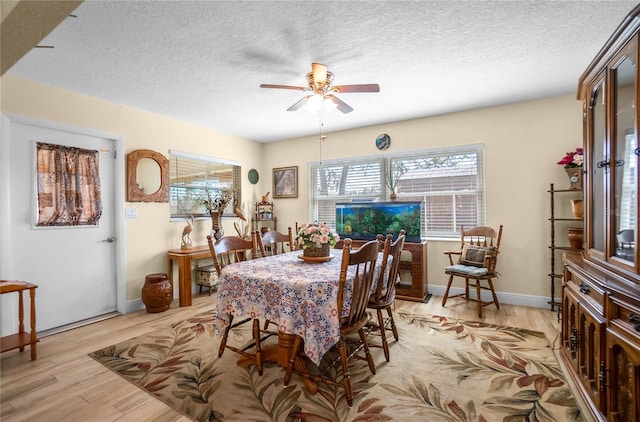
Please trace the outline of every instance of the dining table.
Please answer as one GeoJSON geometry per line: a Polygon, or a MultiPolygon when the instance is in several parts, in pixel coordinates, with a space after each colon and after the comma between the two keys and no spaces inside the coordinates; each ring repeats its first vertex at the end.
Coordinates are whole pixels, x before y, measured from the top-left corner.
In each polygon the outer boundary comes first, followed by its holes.
{"type": "MultiPolygon", "coordinates": [[[[278,325],[278,347],[263,347],[264,360],[273,360],[283,367],[287,366],[291,347],[296,336],[302,337],[304,345],[304,353],[316,366],[325,354],[337,343],[340,337],[339,315],[348,315],[352,296],[352,285],[355,274],[353,267],[348,270],[343,299],[343,310],[336,309],[343,250],[333,248],[325,259],[307,259],[300,250],[231,264],[224,267],[219,278],[215,325],[215,331],[219,336],[229,324],[231,314],[235,318],[256,318],[269,321],[278,325]]],[[[382,265],[382,253],[380,253],[375,268],[372,293],[375,289],[382,265]]]]}

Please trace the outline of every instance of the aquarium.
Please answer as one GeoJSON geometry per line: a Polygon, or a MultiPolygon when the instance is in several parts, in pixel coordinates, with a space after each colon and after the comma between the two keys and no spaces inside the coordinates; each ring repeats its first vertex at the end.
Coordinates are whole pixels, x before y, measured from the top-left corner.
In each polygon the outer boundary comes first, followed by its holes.
{"type": "Polygon", "coordinates": [[[344,202],[336,204],[336,230],[341,238],[350,238],[354,240],[374,240],[377,234],[392,234],[395,240],[402,229],[406,231],[406,242],[421,242],[421,202],[344,202]]]}

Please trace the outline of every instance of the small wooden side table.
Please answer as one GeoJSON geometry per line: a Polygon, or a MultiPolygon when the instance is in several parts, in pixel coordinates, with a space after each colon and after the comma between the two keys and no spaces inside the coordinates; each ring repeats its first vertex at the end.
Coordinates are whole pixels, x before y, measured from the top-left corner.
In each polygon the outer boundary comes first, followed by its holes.
{"type": "Polygon", "coordinates": [[[11,280],[0,280],[0,294],[16,292],[19,294],[19,330],[17,334],[5,336],[0,338],[0,353],[18,348],[23,352],[26,345],[30,345],[31,356],[31,360],[36,360],[37,356],[37,344],[38,340],[36,332],[36,317],[35,294],[35,289],[39,286],[27,282],[11,280]],[[30,300],[30,318],[31,332],[26,332],[24,328],[24,314],[23,291],[29,290],[30,300]]]}
{"type": "Polygon", "coordinates": [[[168,250],[168,275],[169,279],[173,284],[173,261],[177,260],[179,269],[178,273],[179,307],[192,306],[192,278],[191,276],[192,270],[191,266],[193,261],[204,259],[211,258],[211,254],[208,245],[194,246],[189,249],[174,249],[168,250]]]}

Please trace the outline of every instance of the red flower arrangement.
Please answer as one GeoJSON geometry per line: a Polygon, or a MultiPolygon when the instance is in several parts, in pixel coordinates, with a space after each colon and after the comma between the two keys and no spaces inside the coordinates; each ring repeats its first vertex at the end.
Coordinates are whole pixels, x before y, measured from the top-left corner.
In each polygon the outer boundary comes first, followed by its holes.
{"type": "Polygon", "coordinates": [[[567,152],[565,156],[561,160],[557,162],[558,165],[562,165],[566,169],[582,167],[584,162],[583,148],[576,148],[575,152],[567,152]]]}

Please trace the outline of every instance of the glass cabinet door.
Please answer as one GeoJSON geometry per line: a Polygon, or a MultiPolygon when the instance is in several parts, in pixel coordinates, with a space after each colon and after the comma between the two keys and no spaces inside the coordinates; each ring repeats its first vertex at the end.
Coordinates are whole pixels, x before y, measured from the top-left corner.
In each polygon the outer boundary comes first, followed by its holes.
{"type": "Polygon", "coordinates": [[[590,250],[599,252],[604,258],[605,246],[605,224],[606,218],[605,213],[606,205],[605,184],[608,173],[608,164],[606,146],[606,129],[605,125],[606,115],[604,88],[604,80],[600,79],[591,91],[592,95],[589,104],[590,111],[589,115],[591,132],[589,133],[591,145],[588,170],[590,174],[589,180],[591,185],[591,208],[588,212],[590,222],[589,245],[590,250]]]}
{"type": "Polygon", "coordinates": [[[610,255],[625,261],[634,267],[635,261],[635,251],[638,213],[637,206],[637,157],[635,153],[637,146],[636,118],[637,114],[635,101],[636,89],[636,64],[635,49],[630,49],[625,56],[613,70],[613,78],[614,124],[611,142],[612,146],[612,154],[614,158],[611,163],[612,169],[611,179],[612,187],[612,225],[610,255]]]}

